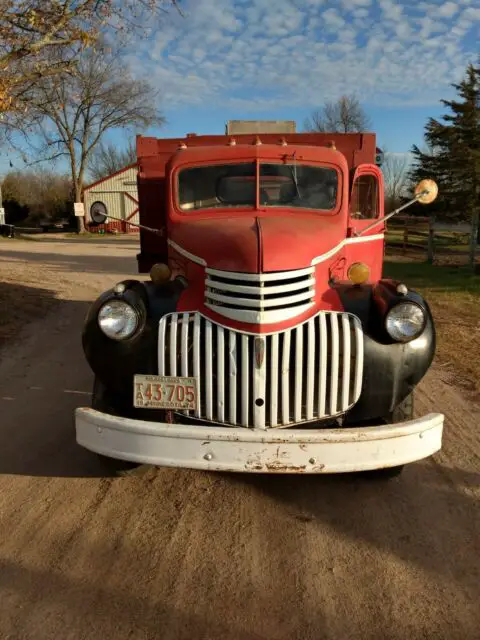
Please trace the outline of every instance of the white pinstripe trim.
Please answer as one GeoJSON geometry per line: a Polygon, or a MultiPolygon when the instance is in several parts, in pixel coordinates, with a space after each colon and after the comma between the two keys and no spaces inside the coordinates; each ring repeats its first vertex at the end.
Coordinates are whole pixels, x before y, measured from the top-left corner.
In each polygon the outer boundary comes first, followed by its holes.
{"type": "Polygon", "coordinates": [[[384,234],[370,235],[372,236],[358,237],[348,238],[344,240],[335,247],[329,251],[317,257],[312,260],[311,265],[314,266],[328,259],[334,255],[339,251],[345,246],[351,244],[362,243],[384,239],[384,234]]]}
{"type": "MultiPolygon", "coordinates": [[[[369,236],[364,236],[349,238],[345,239],[335,247],[329,251],[321,255],[316,257],[311,261],[311,265],[314,266],[328,259],[334,255],[345,246],[351,244],[363,243],[380,240],[384,240],[384,234],[376,234],[369,236]]],[[[198,264],[206,267],[207,265],[206,261],[202,258],[194,255],[183,248],[172,240],[168,240],[168,244],[176,251],[185,257],[198,264]]]]}
{"type": "Polygon", "coordinates": [[[185,257],[198,264],[206,267],[207,265],[206,261],[202,258],[194,255],[183,248],[172,240],[168,239],[167,241],[170,246],[177,252],[185,257]]]}

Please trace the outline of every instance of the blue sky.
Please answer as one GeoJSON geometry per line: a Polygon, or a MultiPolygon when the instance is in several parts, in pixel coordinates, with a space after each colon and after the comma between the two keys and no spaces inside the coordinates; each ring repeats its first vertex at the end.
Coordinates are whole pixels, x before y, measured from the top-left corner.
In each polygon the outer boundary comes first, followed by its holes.
{"type": "MultiPolygon", "coordinates": [[[[430,116],[437,117],[446,110],[438,102],[453,95],[450,83],[460,81],[468,62],[478,60],[480,36],[480,0],[335,0],[182,0],[183,17],[171,13],[162,26],[145,40],[138,40],[126,60],[134,75],[147,77],[159,91],[167,124],[160,130],[151,130],[152,135],[174,137],[193,131],[199,133],[222,133],[228,119],[295,119],[301,130],[306,116],[326,100],[334,100],[344,93],[356,93],[371,118],[378,142],[393,152],[407,152],[412,143],[421,143],[425,121],[430,116]]],[[[109,136],[121,143],[123,133],[109,136]]]]}

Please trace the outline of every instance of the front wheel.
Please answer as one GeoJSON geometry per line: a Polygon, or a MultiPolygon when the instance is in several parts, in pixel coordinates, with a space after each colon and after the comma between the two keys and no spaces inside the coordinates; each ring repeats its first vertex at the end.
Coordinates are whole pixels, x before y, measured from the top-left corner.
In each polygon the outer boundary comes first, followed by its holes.
{"type": "MultiPolygon", "coordinates": [[[[413,419],[414,409],[414,400],[413,391],[384,419],[387,424],[395,424],[413,419]]],[[[376,478],[388,480],[400,476],[403,470],[405,465],[397,465],[397,466],[380,469],[372,471],[366,473],[376,478]]]]}

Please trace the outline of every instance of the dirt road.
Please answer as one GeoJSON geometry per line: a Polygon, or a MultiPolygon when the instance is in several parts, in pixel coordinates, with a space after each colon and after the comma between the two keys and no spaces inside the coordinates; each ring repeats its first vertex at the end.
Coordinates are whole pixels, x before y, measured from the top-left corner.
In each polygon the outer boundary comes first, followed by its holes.
{"type": "Polygon", "coordinates": [[[169,469],[150,470],[138,478],[107,478],[94,456],[74,444],[73,408],[88,402],[92,378],[81,354],[80,331],[88,303],[100,291],[134,270],[136,247],[133,240],[114,240],[101,243],[0,241],[0,279],[25,276],[28,288],[37,288],[44,297],[55,298],[49,314],[26,328],[14,346],[3,346],[0,365],[0,639],[119,639],[125,638],[262,640],[376,638],[478,639],[480,632],[480,412],[466,401],[441,366],[434,367],[418,393],[418,411],[441,410],[447,415],[444,450],[436,458],[409,466],[400,478],[384,484],[356,476],[306,477],[228,475],[169,469]]]}

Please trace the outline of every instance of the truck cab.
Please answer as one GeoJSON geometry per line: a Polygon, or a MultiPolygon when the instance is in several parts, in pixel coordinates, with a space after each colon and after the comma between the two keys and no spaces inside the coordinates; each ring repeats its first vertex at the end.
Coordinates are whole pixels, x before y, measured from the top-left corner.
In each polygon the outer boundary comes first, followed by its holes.
{"type": "MultiPolygon", "coordinates": [[[[140,463],[233,471],[327,473],[386,469],[396,474],[404,464],[429,456],[441,447],[443,415],[435,414],[413,418],[413,391],[431,364],[435,349],[435,329],[427,302],[404,284],[383,278],[385,216],[383,175],[376,163],[377,151],[374,134],[290,134],[285,135],[191,136],[177,141],[137,137],[141,251],[138,256],[139,273],[150,273],[149,279],[119,282],[93,303],[85,323],[82,346],[95,378],[92,406],[76,410],[77,442],[104,456],[140,463]]],[[[413,199],[428,202],[430,191],[424,184],[413,199]]]]}

